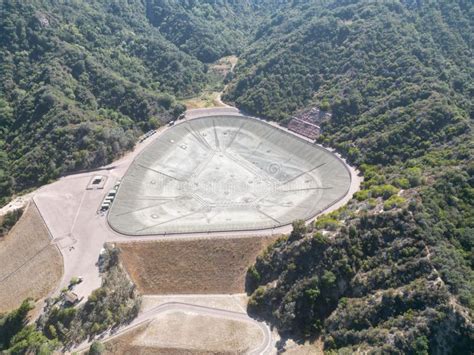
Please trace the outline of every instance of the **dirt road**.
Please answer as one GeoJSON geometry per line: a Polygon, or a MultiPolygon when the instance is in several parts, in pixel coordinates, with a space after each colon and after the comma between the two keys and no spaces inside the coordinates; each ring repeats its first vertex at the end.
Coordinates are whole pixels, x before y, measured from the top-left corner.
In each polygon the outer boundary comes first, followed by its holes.
{"type": "MultiPolygon", "coordinates": [[[[272,335],[270,329],[265,323],[257,321],[251,318],[245,313],[197,305],[181,302],[169,302],[160,305],[140,314],[128,325],[122,328],[117,333],[105,335],[105,337],[101,337],[102,342],[111,340],[124,334],[128,331],[138,326],[155,318],[159,315],[167,312],[174,311],[190,312],[191,313],[217,317],[232,320],[251,323],[260,329],[263,335],[263,342],[256,348],[251,350],[248,354],[271,354],[273,346],[272,341],[272,335]]],[[[70,350],[73,352],[81,352],[87,350],[92,342],[93,341],[87,341],[70,350]]]]}

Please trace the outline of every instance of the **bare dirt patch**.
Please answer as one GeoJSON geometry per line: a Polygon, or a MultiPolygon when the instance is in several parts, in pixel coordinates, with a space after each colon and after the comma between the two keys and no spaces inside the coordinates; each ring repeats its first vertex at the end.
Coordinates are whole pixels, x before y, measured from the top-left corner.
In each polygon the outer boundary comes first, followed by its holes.
{"type": "Polygon", "coordinates": [[[0,239],[0,312],[8,311],[19,306],[24,299],[30,297],[36,300],[46,296],[59,282],[62,276],[63,264],[62,257],[56,246],[52,244],[47,228],[34,203],[29,203],[23,215],[6,237],[0,239]]]}
{"type": "MultiPolygon", "coordinates": [[[[139,346],[135,346],[132,344],[134,339],[145,331],[149,323],[142,324],[130,330],[125,333],[114,338],[104,343],[105,347],[105,354],[152,354],[152,351],[147,351],[147,348],[143,349],[139,346]]],[[[87,351],[81,352],[83,354],[89,353],[87,351]]]]}
{"type": "Polygon", "coordinates": [[[259,328],[250,323],[218,317],[176,311],[164,313],[145,325],[140,326],[110,341],[105,343],[106,353],[158,354],[241,354],[256,348],[263,340],[263,334],[259,328]]]}
{"type": "Polygon", "coordinates": [[[245,291],[245,277],[248,267],[255,262],[257,255],[277,237],[249,237],[247,238],[223,238],[165,241],[147,241],[116,244],[122,250],[121,259],[125,268],[142,294],[218,294],[241,293],[245,291]]]}
{"type": "MultiPolygon", "coordinates": [[[[215,90],[225,90],[225,88],[219,87],[211,87],[201,93],[197,96],[184,100],[183,102],[188,110],[193,109],[217,107],[224,107],[228,105],[223,104],[220,98],[221,93],[215,90]]],[[[238,59],[236,56],[228,56],[220,59],[214,63],[209,66],[209,70],[212,76],[214,76],[218,82],[223,81],[228,74],[233,71],[238,59]]]]}
{"type": "Polygon", "coordinates": [[[284,353],[290,355],[324,355],[324,345],[321,339],[317,339],[316,341],[312,342],[306,342],[303,344],[298,344],[291,340],[286,343],[284,353]]]}
{"type": "Polygon", "coordinates": [[[228,352],[234,351],[238,353],[243,353],[258,347],[263,342],[263,333],[258,327],[250,323],[211,316],[186,313],[177,311],[163,314],[159,316],[149,325],[144,333],[135,342],[143,346],[170,349],[195,349],[199,351],[209,351],[217,353],[228,352]]]}
{"type": "Polygon", "coordinates": [[[219,92],[213,91],[205,91],[198,96],[188,99],[183,102],[188,110],[195,109],[205,108],[218,107],[225,107],[219,100],[219,92]]]}
{"type": "Polygon", "coordinates": [[[237,64],[238,58],[237,56],[228,56],[221,58],[213,64],[210,67],[210,71],[216,74],[216,75],[220,75],[224,79],[228,73],[233,71],[236,64],[237,64]]]}

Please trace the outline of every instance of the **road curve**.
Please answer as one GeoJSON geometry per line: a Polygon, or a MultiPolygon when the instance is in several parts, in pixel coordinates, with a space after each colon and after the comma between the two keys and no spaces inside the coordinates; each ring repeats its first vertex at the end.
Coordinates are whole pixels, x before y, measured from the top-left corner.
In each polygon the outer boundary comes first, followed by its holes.
{"type": "MultiPolygon", "coordinates": [[[[172,311],[187,311],[203,315],[219,317],[222,318],[250,323],[258,327],[262,332],[265,340],[256,348],[248,352],[249,355],[267,354],[271,352],[272,340],[272,335],[270,329],[266,323],[258,321],[250,317],[245,313],[232,311],[180,302],[167,302],[151,309],[138,315],[132,322],[113,334],[109,334],[99,339],[102,342],[106,342],[111,340],[124,334],[132,329],[149,321],[161,314],[172,311]]],[[[69,351],[73,352],[81,352],[86,351],[94,340],[83,342],[69,351]]]]}

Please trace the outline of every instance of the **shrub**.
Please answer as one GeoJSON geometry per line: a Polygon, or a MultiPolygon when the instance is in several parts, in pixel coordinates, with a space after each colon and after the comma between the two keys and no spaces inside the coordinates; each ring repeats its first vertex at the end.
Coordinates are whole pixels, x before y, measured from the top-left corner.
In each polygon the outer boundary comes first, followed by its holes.
{"type": "Polygon", "coordinates": [[[2,237],[6,235],[16,223],[19,220],[23,213],[23,209],[15,209],[15,210],[7,212],[3,218],[3,219],[0,224],[0,237],[2,237]]]}
{"type": "Polygon", "coordinates": [[[105,350],[105,349],[104,345],[100,342],[98,341],[94,341],[91,345],[89,351],[89,355],[98,355],[102,354],[105,350]]]}
{"type": "Polygon", "coordinates": [[[251,277],[252,281],[259,282],[261,278],[261,277],[259,273],[255,267],[256,266],[252,265],[248,268],[248,275],[251,277]]]}
{"type": "Polygon", "coordinates": [[[402,197],[397,195],[392,195],[384,204],[384,210],[389,210],[395,208],[401,207],[406,201],[406,199],[402,197]]]}
{"type": "Polygon", "coordinates": [[[72,277],[69,283],[69,287],[75,286],[76,285],[80,283],[80,281],[78,277],[72,277]]]}
{"type": "Polygon", "coordinates": [[[339,225],[340,222],[336,219],[329,215],[327,216],[322,216],[316,220],[315,224],[316,228],[320,229],[324,229],[332,231],[336,230],[339,225]]]}
{"type": "Polygon", "coordinates": [[[379,185],[370,187],[371,197],[381,197],[385,200],[389,198],[389,197],[398,193],[398,189],[394,186],[389,184],[385,184],[383,185],[379,185]]]}
{"type": "Polygon", "coordinates": [[[307,229],[305,221],[301,220],[297,220],[292,223],[292,225],[293,229],[290,235],[289,240],[293,241],[294,240],[300,239],[304,236],[307,231],[307,229]]]}
{"type": "Polygon", "coordinates": [[[367,201],[370,208],[375,208],[377,205],[377,200],[374,198],[369,198],[371,199],[367,199],[369,200],[367,201]]]}
{"type": "Polygon", "coordinates": [[[419,336],[419,337],[415,339],[411,345],[414,354],[423,355],[428,355],[429,353],[429,342],[426,336],[419,336]]]}
{"type": "Polygon", "coordinates": [[[322,284],[326,287],[333,287],[336,282],[336,277],[334,273],[330,271],[325,271],[322,277],[322,284]]]}
{"type": "Polygon", "coordinates": [[[255,308],[259,306],[263,302],[265,293],[265,289],[263,286],[259,286],[253,293],[250,298],[248,304],[249,307],[251,308],[255,308]]]}
{"type": "Polygon", "coordinates": [[[321,233],[322,232],[315,232],[313,235],[313,239],[319,244],[325,245],[329,244],[329,238],[321,233]]]}
{"type": "Polygon", "coordinates": [[[406,175],[408,180],[411,187],[415,187],[421,185],[422,183],[422,171],[420,168],[416,167],[413,167],[406,170],[406,175]]]}
{"type": "Polygon", "coordinates": [[[368,199],[370,191],[366,189],[364,190],[357,191],[354,195],[354,199],[355,198],[359,201],[363,201],[368,199]]]}
{"type": "Polygon", "coordinates": [[[403,177],[402,177],[394,180],[394,184],[398,187],[403,189],[407,189],[410,188],[410,182],[407,178],[403,177]]]}

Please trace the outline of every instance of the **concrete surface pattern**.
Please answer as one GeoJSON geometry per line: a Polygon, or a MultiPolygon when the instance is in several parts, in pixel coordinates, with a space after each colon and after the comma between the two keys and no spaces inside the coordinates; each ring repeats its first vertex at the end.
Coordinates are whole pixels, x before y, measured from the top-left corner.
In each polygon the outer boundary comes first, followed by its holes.
{"type": "MultiPolygon", "coordinates": [[[[101,249],[105,242],[120,242],[144,240],[177,240],[203,238],[224,238],[249,237],[262,235],[276,235],[291,232],[291,226],[285,226],[269,230],[243,231],[233,231],[210,234],[206,232],[200,233],[168,235],[134,236],[128,236],[116,233],[108,225],[106,216],[96,213],[104,197],[117,181],[122,178],[133,161],[141,152],[163,133],[171,128],[163,127],[158,130],[157,134],[137,145],[135,150],[109,165],[95,170],[66,176],[51,184],[44,186],[35,192],[33,199],[53,238],[53,243],[58,246],[64,258],[64,273],[62,281],[58,290],[68,285],[71,278],[75,276],[82,276],[85,280],[75,288],[75,292],[81,297],[87,297],[95,288],[100,287],[101,281],[96,263],[101,249]],[[104,188],[100,190],[86,190],[91,178],[96,175],[101,175],[107,177],[104,188]]],[[[187,110],[186,119],[191,120],[204,116],[238,115],[238,111],[233,108],[187,110]]],[[[349,191],[345,197],[321,213],[331,212],[347,203],[355,192],[359,189],[361,179],[355,169],[347,166],[351,174],[351,183],[349,191]]]]}
{"type": "Polygon", "coordinates": [[[162,134],[136,158],[122,181],[116,198],[108,215],[110,225],[115,230],[126,235],[145,235],[270,229],[286,225],[297,219],[308,220],[345,196],[349,189],[351,177],[348,170],[340,159],[325,149],[307,142],[259,120],[243,116],[224,115],[198,118],[180,123],[162,134]]]}

